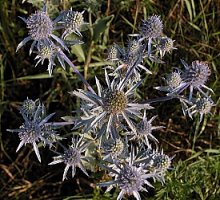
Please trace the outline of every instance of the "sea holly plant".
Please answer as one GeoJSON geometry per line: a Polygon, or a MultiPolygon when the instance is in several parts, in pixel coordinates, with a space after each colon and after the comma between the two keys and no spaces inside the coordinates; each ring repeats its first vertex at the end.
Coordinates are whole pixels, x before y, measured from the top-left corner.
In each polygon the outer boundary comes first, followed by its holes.
{"type": "Polygon", "coordinates": [[[51,76],[56,57],[63,68],[65,69],[64,63],[66,62],[80,78],[83,82],[88,88],[89,90],[94,91],[75,66],[65,54],[64,51],[70,52],[69,51],[66,43],[71,44],[80,44],[83,42],[78,40],[72,41],[67,41],[63,40],[71,33],[75,33],[80,36],[81,36],[79,29],[81,25],[85,24],[83,17],[83,13],[71,11],[73,10],[71,9],[68,11],[61,12],[61,13],[56,19],[52,20],[48,15],[47,10],[46,3],[44,3],[43,9],[32,14],[26,19],[22,17],[20,17],[27,25],[28,32],[28,36],[19,43],[17,47],[16,52],[29,41],[33,41],[32,42],[29,52],[30,55],[35,49],[38,54],[35,59],[39,59],[36,65],[40,62],[43,63],[46,58],[49,61],[48,66],[49,75],[51,76]],[[61,37],[56,36],[53,32],[64,28],[64,32],[61,37]]]}
{"type": "Polygon", "coordinates": [[[38,99],[34,101],[30,99],[26,99],[23,103],[19,110],[24,120],[24,123],[17,129],[8,129],[9,132],[17,132],[19,136],[20,140],[20,142],[17,148],[16,152],[20,150],[22,146],[23,146],[29,143],[33,145],[33,148],[38,159],[40,163],[41,162],[41,158],[38,147],[38,144],[41,143],[45,146],[47,145],[51,148],[55,142],[56,142],[62,139],[62,137],[57,134],[57,129],[63,126],[68,124],[72,124],[73,123],[63,122],[48,122],[54,115],[56,113],[52,113],[47,116],[46,117],[46,112],[45,107],[38,99]]]}
{"type": "Polygon", "coordinates": [[[174,156],[170,157],[160,150],[160,139],[154,136],[154,130],[159,130],[165,128],[164,126],[156,125],[156,114],[151,118],[152,103],[166,101],[176,98],[180,100],[183,109],[183,113],[191,118],[198,113],[202,122],[204,114],[211,114],[211,108],[215,105],[210,94],[214,92],[206,84],[211,72],[208,63],[196,60],[189,65],[183,60],[180,60],[184,68],[176,68],[164,78],[165,85],[156,87],[155,89],[165,92],[166,96],[153,99],[143,100],[138,97],[135,92],[143,83],[144,75],[153,73],[145,66],[146,61],[160,63],[165,63],[163,59],[166,53],[170,53],[175,50],[174,41],[163,33],[163,24],[160,16],[153,15],[142,21],[136,34],[131,34],[126,48],[114,43],[109,50],[107,59],[111,64],[103,69],[104,78],[94,77],[96,84],[93,88],[81,74],[67,56],[70,45],[84,43],[80,40],[68,41],[69,34],[75,34],[81,38],[80,27],[86,23],[83,16],[84,11],[80,12],[72,10],[62,11],[56,19],[52,20],[47,13],[46,3],[44,3],[43,9],[30,15],[27,19],[20,17],[27,24],[28,35],[17,47],[17,51],[28,42],[32,41],[29,53],[36,53],[37,65],[48,59],[48,66],[49,76],[53,75],[53,69],[57,64],[56,59],[64,70],[69,65],[88,89],[76,89],[69,94],[80,99],[80,107],[75,109],[74,116],[68,117],[72,121],[62,122],[49,122],[55,113],[47,116],[45,108],[39,100],[26,99],[19,110],[24,120],[23,124],[17,129],[7,129],[11,132],[17,132],[20,139],[17,151],[26,144],[31,144],[38,159],[41,163],[41,156],[38,148],[40,143],[51,148],[55,155],[49,165],[64,164],[63,181],[69,177],[68,173],[70,168],[74,179],[78,167],[88,177],[91,172],[85,167],[93,163],[89,161],[96,159],[97,163],[96,169],[106,171],[107,178],[96,185],[104,187],[109,191],[114,187],[119,188],[118,200],[133,195],[137,200],[141,200],[141,192],[146,192],[153,187],[153,183],[157,181],[164,185],[166,179],[165,174],[171,167],[171,163],[174,156]],[[72,135],[70,147],[65,147],[59,140],[63,139],[57,129],[65,125],[73,125],[73,130],[78,132],[72,135]],[[55,148],[60,145],[65,150],[61,153],[55,148]],[[91,147],[96,153],[96,158],[92,158],[91,147]]]}

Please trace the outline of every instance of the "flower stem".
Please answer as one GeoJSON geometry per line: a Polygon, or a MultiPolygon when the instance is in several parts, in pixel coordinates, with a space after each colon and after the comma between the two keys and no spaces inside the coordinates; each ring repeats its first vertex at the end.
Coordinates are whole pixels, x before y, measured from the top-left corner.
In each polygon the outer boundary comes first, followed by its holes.
{"type": "Polygon", "coordinates": [[[64,53],[63,51],[60,51],[60,53],[63,58],[73,70],[76,74],[81,80],[85,85],[89,91],[93,93],[93,94],[97,94],[95,92],[87,81],[75,66],[70,60],[64,53]]]}

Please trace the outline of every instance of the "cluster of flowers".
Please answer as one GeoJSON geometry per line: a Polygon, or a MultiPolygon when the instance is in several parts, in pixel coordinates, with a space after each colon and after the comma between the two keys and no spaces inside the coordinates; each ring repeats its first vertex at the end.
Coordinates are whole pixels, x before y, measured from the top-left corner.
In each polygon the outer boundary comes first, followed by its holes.
{"type": "MultiPolygon", "coordinates": [[[[21,18],[27,25],[29,35],[18,45],[17,50],[29,41],[33,40],[30,50],[30,54],[36,50],[38,63],[47,59],[49,75],[51,76],[56,57],[61,65],[65,70],[65,62],[71,66],[86,86],[88,90],[79,89],[71,92],[71,94],[81,99],[80,114],[74,120],[74,129],[80,133],[73,137],[71,146],[67,148],[62,145],[64,149],[63,153],[57,153],[50,165],[58,164],[63,162],[66,166],[63,175],[63,180],[67,179],[69,167],[72,167],[72,177],[75,177],[76,167],[80,168],[83,173],[87,175],[85,164],[93,159],[89,153],[91,144],[98,157],[98,166],[108,171],[110,181],[100,183],[100,187],[107,187],[107,192],[115,186],[121,189],[117,199],[119,200],[126,196],[133,195],[137,200],[141,199],[139,191],[147,191],[147,187],[153,187],[150,182],[155,181],[165,182],[164,176],[166,171],[171,168],[171,162],[172,158],[159,151],[157,138],[153,134],[153,130],[165,128],[161,126],[152,125],[155,116],[147,120],[147,110],[154,109],[149,102],[139,104],[135,96],[135,91],[143,82],[140,72],[142,70],[151,75],[151,71],[144,66],[144,60],[148,59],[154,62],[162,63],[163,56],[175,49],[173,40],[163,35],[163,24],[159,16],[154,15],[141,22],[138,34],[133,34],[127,47],[123,48],[116,44],[109,49],[108,60],[112,61],[112,66],[107,66],[104,70],[106,83],[102,85],[99,79],[95,77],[97,92],[91,87],[64,53],[65,49],[68,53],[68,45],[78,44],[82,41],[65,41],[69,34],[74,33],[81,37],[80,26],[85,23],[83,17],[83,12],[76,12],[71,9],[62,13],[53,22],[48,16],[45,5],[42,11],[37,11],[27,19],[21,18]],[[53,32],[64,28],[63,33],[59,39],[53,32]]],[[[184,113],[192,117],[193,114],[200,113],[200,122],[205,114],[210,113],[211,108],[214,104],[209,95],[202,90],[213,91],[205,85],[210,73],[209,67],[206,62],[195,61],[189,66],[182,60],[185,70],[177,69],[165,78],[166,86],[155,87],[167,93],[166,99],[178,98],[182,104],[184,113]],[[189,88],[189,97],[184,97],[186,88],[189,88]]],[[[26,99],[20,109],[24,122],[19,129],[10,129],[11,132],[18,132],[21,141],[16,151],[28,143],[32,144],[39,161],[41,160],[37,144],[42,143],[52,148],[54,142],[62,139],[54,130],[73,122],[47,122],[55,113],[46,116],[44,105],[38,100],[34,101],[26,99]]]]}

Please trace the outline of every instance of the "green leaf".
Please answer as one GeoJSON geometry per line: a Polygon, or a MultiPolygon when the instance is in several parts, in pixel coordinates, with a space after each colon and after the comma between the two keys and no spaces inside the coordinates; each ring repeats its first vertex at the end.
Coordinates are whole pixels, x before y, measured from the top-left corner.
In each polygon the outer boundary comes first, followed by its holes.
{"type": "Polygon", "coordinates": [[[205,152],[208,153],[220,154],[220,150],[218,149],[206,149],[205,152]]]}
{"type": "Polygon", "coordinates": [[[192,11],[190,2],[187,0],[185,0],[186,6],[190,17],[190,21],[192,21],[192,11]]]}
{"type": "Polygon", "coordinates": [[[71,47],[71,53],[75,54],[76,55],[79,62],[85,62],[85,55],[83,50],[82,45],[75,45],[71,47]]]}
{"type": "Polygon", "coordinates": [[[114,17],[114,15],[110,15],[112,16],[108,16],[101,19],[97,19],[93,26],[93,40],[96,41],[98,40],[102,33],[104,33],[104,32],[108,27],[109,29],[110,24],[114,17]]]}
{"type": "Polygon", "coordinates": [[[199,31],[201,31],[201,29],[196,25],[190,22],[188,22],[189,24],[190,25],[195,29],[199,31]]]}
{"type": "Polygon", "coordinates": [[[41,79],[52,78],[52,76],[50,77],[48,73],[43,73],[41,74],[33,75],[21,77],[20,77],[15,80],[28,80],[37,79],[41,79]]]}

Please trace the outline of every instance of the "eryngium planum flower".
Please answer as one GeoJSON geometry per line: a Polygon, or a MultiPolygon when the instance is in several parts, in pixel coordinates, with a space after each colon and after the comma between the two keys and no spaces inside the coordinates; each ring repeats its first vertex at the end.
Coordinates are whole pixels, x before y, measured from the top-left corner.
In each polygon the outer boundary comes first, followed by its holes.
{"type": "Polygon", "coordinates": [[[189,108],[186,110],[191,118],[192,118],[192,115],[199,114],[200,116],[200,122],[202,122],[203,116],[207,114],[211,114],[211,109],[214,105],[214,103],[211,99],[210,97],[198,97],[198,98],[194,100],[193,98],[193,105],[189,108]]]}
{"type": "Polygon", "coordinates": [[[46,59],[48,60],[48,70],[50,77],[52,74],[53,68],[55,64],[55,59],[57,58],[63,69],[65,70],[65,65],[64,60],[62,56],[60,47],[54,45],[46,46],[40,45],[40,48],[38,52],[37,53],[37,57],[36,55],[35,59],[39,59],[38,60],[35,66],[36,66],[40,63],[43,64],[46,59]]]}
{"type": "Polygon", "coordinates": [[[151,74],[153,73],[140,63],[143,63],[143,59],[145,55],[146,45],[140,41],[135,39],[134,40],[130,40],[127,47],[124,51],[123,57],[121,59],[121,65],[120,65],[116,68],[116,72],[117,71],[124,68],[126,72],[130,70],[135,64],[135,66],[133,70],[133,74],[135,74],[139,73],[141,69],[145,70],[146,73],[151,74]]]}
{"type": "Polygon", "coordinates": [[[163,29],[163,24],[160,18],[160,16],[154,15],[149,17],[148,18],[147,20],[143,20],[141,25],[140,30],[141,36],[148,39],[149,38],[156,38],[161,36],[163,29]]]}
{"type": "Polygon", "coordinates": [[[84,10],[83,12],[73,11],[72,8],[71,9],[64,13],[62,21],[60,22],[65,29],[64,33],[62,34],[62,38],[64,38],[65,39],[69,34],[74,33],[78,35],[78,36],[82,36],[79,30],[80,27],[84,24],[85,24],[83,16],[84,10]]]}
{"type": "Polygon", "coordinates": [[[207,63],[206,62],[198,61],[193,61],[191,65],[189,66],[185,61],[181,60],[182,64],[184,65],[185,69],[181,74],[182,79],[184,83],[181,86],[179,89],[180,91],[188,87],[189,87],[190,91],[189,97],[189,101],[191,101],[194,89],[197,89],[203,96],[208,97],[204,92],[202,89],[203,88],[213,92],[211,88],[207,87],[205,84],[207,81],[211,73],[210,69],[207,63]]]}
{"type": "Polygon", "coordinates": [[[67,49],[67,48],[64,43],[60,38],[53,34],[53,31],[56,29],[55,24],[60,18],[60,16],[54,20],[52,21],[48,15],[46,11],[46,4],[45,4],[42,11],[36,11],[35,13],[30,15],[27,19],[25,19],[21,17],[20,18],[26,23],[28,31],[28,37],[24,38],[18,45],[16,51],[16,52],[29,41],[33,40],[32,44],[31,45],[29,53],[31,54],[34,48],[37,47],[38,52],[39,51],[41,45],[50,47],[50,46],[55,44],[52,40],[53,39],[60,44],[63,48],[67,49]]]}
{"type": "Polygon", "coordinates": [[[131,136],[130,140],[135,140],[139,142],[142,146],[143,143],[147,145],[149,149],[150,147],[151,149],[151,145],[149,141],[150,140],[154,142],[158,143],[158,141],[154,136],[152,133],[153,130],[164,128],[163,126],[154,126],[153,127],[152,122],[157,116],[152,117],[150,120],[147,120],[146,116],[146,112],[144,112],[144,115],[142,120],[136,125],[135,124],[136,129],[136,133],[132,132],[128,132],[127,135],[131,136]]]}
{"type": "Polygon", "coordinates": [[[158,39],[158,43],[156,45],[157,51],[158,49],[161,57],[162,58],[165,54],[166,52],[170,53],[173,49],[177,49],[174,46],[174,41],[176,40],[171,40],[173,39],[167,37],[167,36],[159,38],[158,39]]]}
{"type": "Polygon", "coordinates": [[[112,186],[117,186],[120,190],[120,192],[116,200],[120,200],[124,197],[130,196],[133,195],[137,200],[141,200],[141,197],[139,193],[143,191],[147,192],[147,190],[144,186],[146,185],[152,187],[153,187],[147,179],[149,179],[153,177],[155,175],[151,174],[140,165],[141,166],[134,165],[130,162],[125,161],[124,163],[118,163],[115,159],[115,163],[110,167],[101,165],[102,167],[106,169],[110,172],[109,175],[114,178],[114,180],[107,182],[100,183],[99,186],[108,186],[107,191],[109,191],[114,187],[112,186]]]}
{"type": "Polygon", "coordinates": [[[177,72],[173,72],[167,76],[165,80],[167,84],[167,86],[158,87],[154,87],[159,90],[168,92],[167,96],[168,95],[175,96],[177,97],[184,91],[188,88],[189,88],[189,96],[188,100],[192,102],[193,93],[195,89],[202,95],[205,97],[210,98],[206,93],[202,90],[203,88],[213,93],[213,90],[205,85],[211,73],[211,72],[207,63],[206,62],[198,61],[193,61],[191,65],[190,66],[182,60],[181,61],[185,68],[185,70],[178,70],[177,72]]]}
{"type": "Polygon", "coordinates": [[[45,109],[44,105],[39,102],[39,100],[34,101],[29,99],[26,99],[20,109],[20,112],[23,117],[24,121],[24,123],[17,129],[8,129],[8,131],[13,132],[18,132],[19,137],[21,141],[17,148],[16,152],[19,151],[22,146],[28,144],[32,144],[36,155],[39,161],[40,162],[41,162],[41,158],[39,152],[37,144],[38,143],[42,142],[44,146],[49,144],[49,147],[52,147],[52,143],[57,141],[58,140],[63,139],[57,135],[55,129],[59,128],[61,126],[54,123],[50,123],[46,122],[56,113],[53,113],[45,117],[46,112],[45,109]]]}
{"type": "Polygon", "coordinates": [[[84,127],[84,132],[91,130],[97,131],[97,137],[99,137],[106,133],[114,139],[118,138],[118,134],[116,130],[117,127],[123,129],[129,128],[136,133],[136,129],[133,124],[132,119],[136,117],[141,118],[141,110],[154,108],[147,104],[139,104],[134,102],[133,98],[135,89],[141,84],[141,81],[133,85],[129,88],[118,79],[113,79],[111,83],[106,70],[105,71],[105,79],[107,84],[107,88],[103,89],[98,79],[96,77],[96,82],[98,94],[94,94],[89,91],[81,90],[70,92],[74,95],[82,99],[81,110],[84,114],[77,122],[75,128],[84,127]]]}
{"type": "Polygon", "coordinates": [[[115,140],[111,138],[107,139],[103,139],[103,141],[101,145],[101,152],[103,156],[103,160],[111,161],[112,159],[116,159],[125,158],[128,152],[128,142],[126,138],[125,139],[121,138],[115,140]]]}
{"type": "Polygon", "coordinates": [[[161,91],[169,92],[167,93],[169,94],[173,94],[178,91],[179,87],[180,87],[184,84],[182,79],[181,74],[179,71],[175,71],[173,72],[169,74],[168,74],[166,78],[163,78],[166,83],[166,86],[160,86],[154,88],[161,91]]]}
{"type": "Polygon", "coordinates": [[[134,164],[138,165],[142,165],[145,167],[143,168],[147,170],[151,173],[154,174],[153,179],[156,180],[160,181],[162,184],[166,182],[165,181],[164,176],[168,169],[171,169],[171,162],[174,157],[170,157],[167,155],[162,152],[164,151],[159,152],[157,149],[156,151],[150,148],[145,149],[145,148],[143,149],[137,153],[134,164]]]}
{"type": "Polygon", "coordinates": [[[83,158],[85,161],[85,155],[84,157],[83,153],[86,149],[88,147],[89,143],[83,141],[83,137],[79,138],[81,139],[75,138],[77,139],[72,138],[72,145],[67,149],[66,147],[63,154],[59,153],[56,153],[60,155],[58,156],[53,157],[54,161],[48,164],[51,165],[57,164],[63,162],[66,166],[64,170],[63,176],[62,180],[64,181],[66,179],[69,168],[72,167],[72,179],[75,175],[76,171],[76,167],[79,167],[84,174],[88,175],[82,164],[82,162],[83,158]]]}

